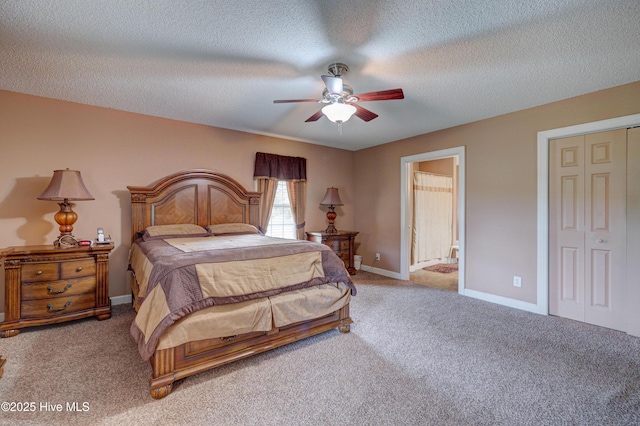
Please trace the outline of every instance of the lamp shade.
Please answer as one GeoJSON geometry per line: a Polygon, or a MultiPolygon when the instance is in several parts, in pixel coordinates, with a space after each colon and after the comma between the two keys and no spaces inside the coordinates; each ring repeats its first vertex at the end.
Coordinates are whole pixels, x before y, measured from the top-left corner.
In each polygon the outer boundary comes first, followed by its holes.
{"type": "Polygon", "coordinates": [[[348,121],[351,117],[356,111],[356,108],[352,105],[337,102],[324,106],[321,111],[326,115],[329,120],[333,122],[340,123],[348,121]]]}
{"type": "Polygon", "coordinates": [[[323,199],[319,205],[326,206],[342,206],[343,204],[340,198],[337,188],[332,187],[327,189],[327,191],[323,199]]]}
{"type": "Polygon", "coordinates": [[[37,199],[44,200],[94,200],[94,198],[89,192],[84,184],[79,171],[66,169],[64,170],[55,170],[51,181],[46,189],[37,199]]]}

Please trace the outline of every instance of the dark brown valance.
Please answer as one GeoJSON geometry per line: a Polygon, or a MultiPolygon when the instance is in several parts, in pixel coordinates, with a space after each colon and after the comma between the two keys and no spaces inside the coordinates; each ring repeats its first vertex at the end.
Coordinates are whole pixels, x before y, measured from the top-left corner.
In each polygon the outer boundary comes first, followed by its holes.
{"type": "Polygon", "coordinates": [[[290,181],[306,181],[306,159],[299,157],[282,156],[280,155],[257,152],[255,160],[254,179],[259,178],[269,178],[290,181]]]}

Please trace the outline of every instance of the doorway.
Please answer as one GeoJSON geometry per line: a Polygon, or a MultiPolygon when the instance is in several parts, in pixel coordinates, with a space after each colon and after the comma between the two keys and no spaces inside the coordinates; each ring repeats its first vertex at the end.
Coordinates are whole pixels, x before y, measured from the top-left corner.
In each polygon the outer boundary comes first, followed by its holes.
{"type": "Polygon", "coordinates": [[[453,283],[450,273],[432,273],[431,282],[437,287],[444,288],[462,293],[464,288],[464,193],[465,189],[464,180],[464,146],[450,149],[425,153],[401,158],[401,274],[400,278],[405,280],[414,279],[418,281],[425,277],[415,275],[428,275],[429,271],[422,271],[423,267],[433,263],[450,264],[451,268],[438,268],[451,271],[457,265],[457,277],[453,283]],[[422,259],[417,260],[413,255],[414,213],[414,171],[421,171],[438,175],[451,174],[453,197],[451,201],[452,215],[452,224],[445,250],[441,249],[438,259],[431,262],[421,263],[422,259]],[[451,173],[438,173],[438,167],[446,167],[447,163],[451,164],[451,173]]]}

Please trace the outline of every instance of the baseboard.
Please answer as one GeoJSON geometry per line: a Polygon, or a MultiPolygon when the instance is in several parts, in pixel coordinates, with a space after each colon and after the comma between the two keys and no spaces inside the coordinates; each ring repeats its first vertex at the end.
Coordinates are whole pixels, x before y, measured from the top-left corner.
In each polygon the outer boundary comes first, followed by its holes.
{"type": "Polygon", "coordinates": [[[424,268],[425,267],[432,266],[438,264],[450,264],[457,263],[458,259],[456,258],[451,258],[446,257],[438,259],[434,259],[427,261],[420,262],[409,267],[409,273],[414,272],[424,268]]]}
{"type": "Polygon", "coordinates": [[[127,304],[132,304],[132,295],[128,294],[130,295],[127,295],[111,297],[111,304],[112,306],[116,305],[127,304]]]}
{"type": "Polygon", "coordinates": [[[401,273],[386,270],[366,265],[361,265],[360,269],[364,271],[373,273],[400,280],[401,279],[400,274],[401,273]]]}
{"type": "Polygon", "coordinates": [[[490,302],[505,306],[530,312],[540,314],[539,309],[537,304],[522,301],[505,297],[468,289],[464,289],[462,293],[463,295],[481,300],[490,302]]]}

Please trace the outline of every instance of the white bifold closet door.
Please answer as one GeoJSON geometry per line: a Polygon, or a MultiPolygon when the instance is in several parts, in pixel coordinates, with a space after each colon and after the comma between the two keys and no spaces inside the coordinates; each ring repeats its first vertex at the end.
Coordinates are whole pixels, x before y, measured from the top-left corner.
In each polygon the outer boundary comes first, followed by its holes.
{"type": "Polygon", "coordinates": [[[606,132],[552,140],[550,145],[549,198],[549,309],[551,314],[610,328],[625,331],[627,271],[626,264],[626,189],[627,129],[621,129],[606,132]]]}

